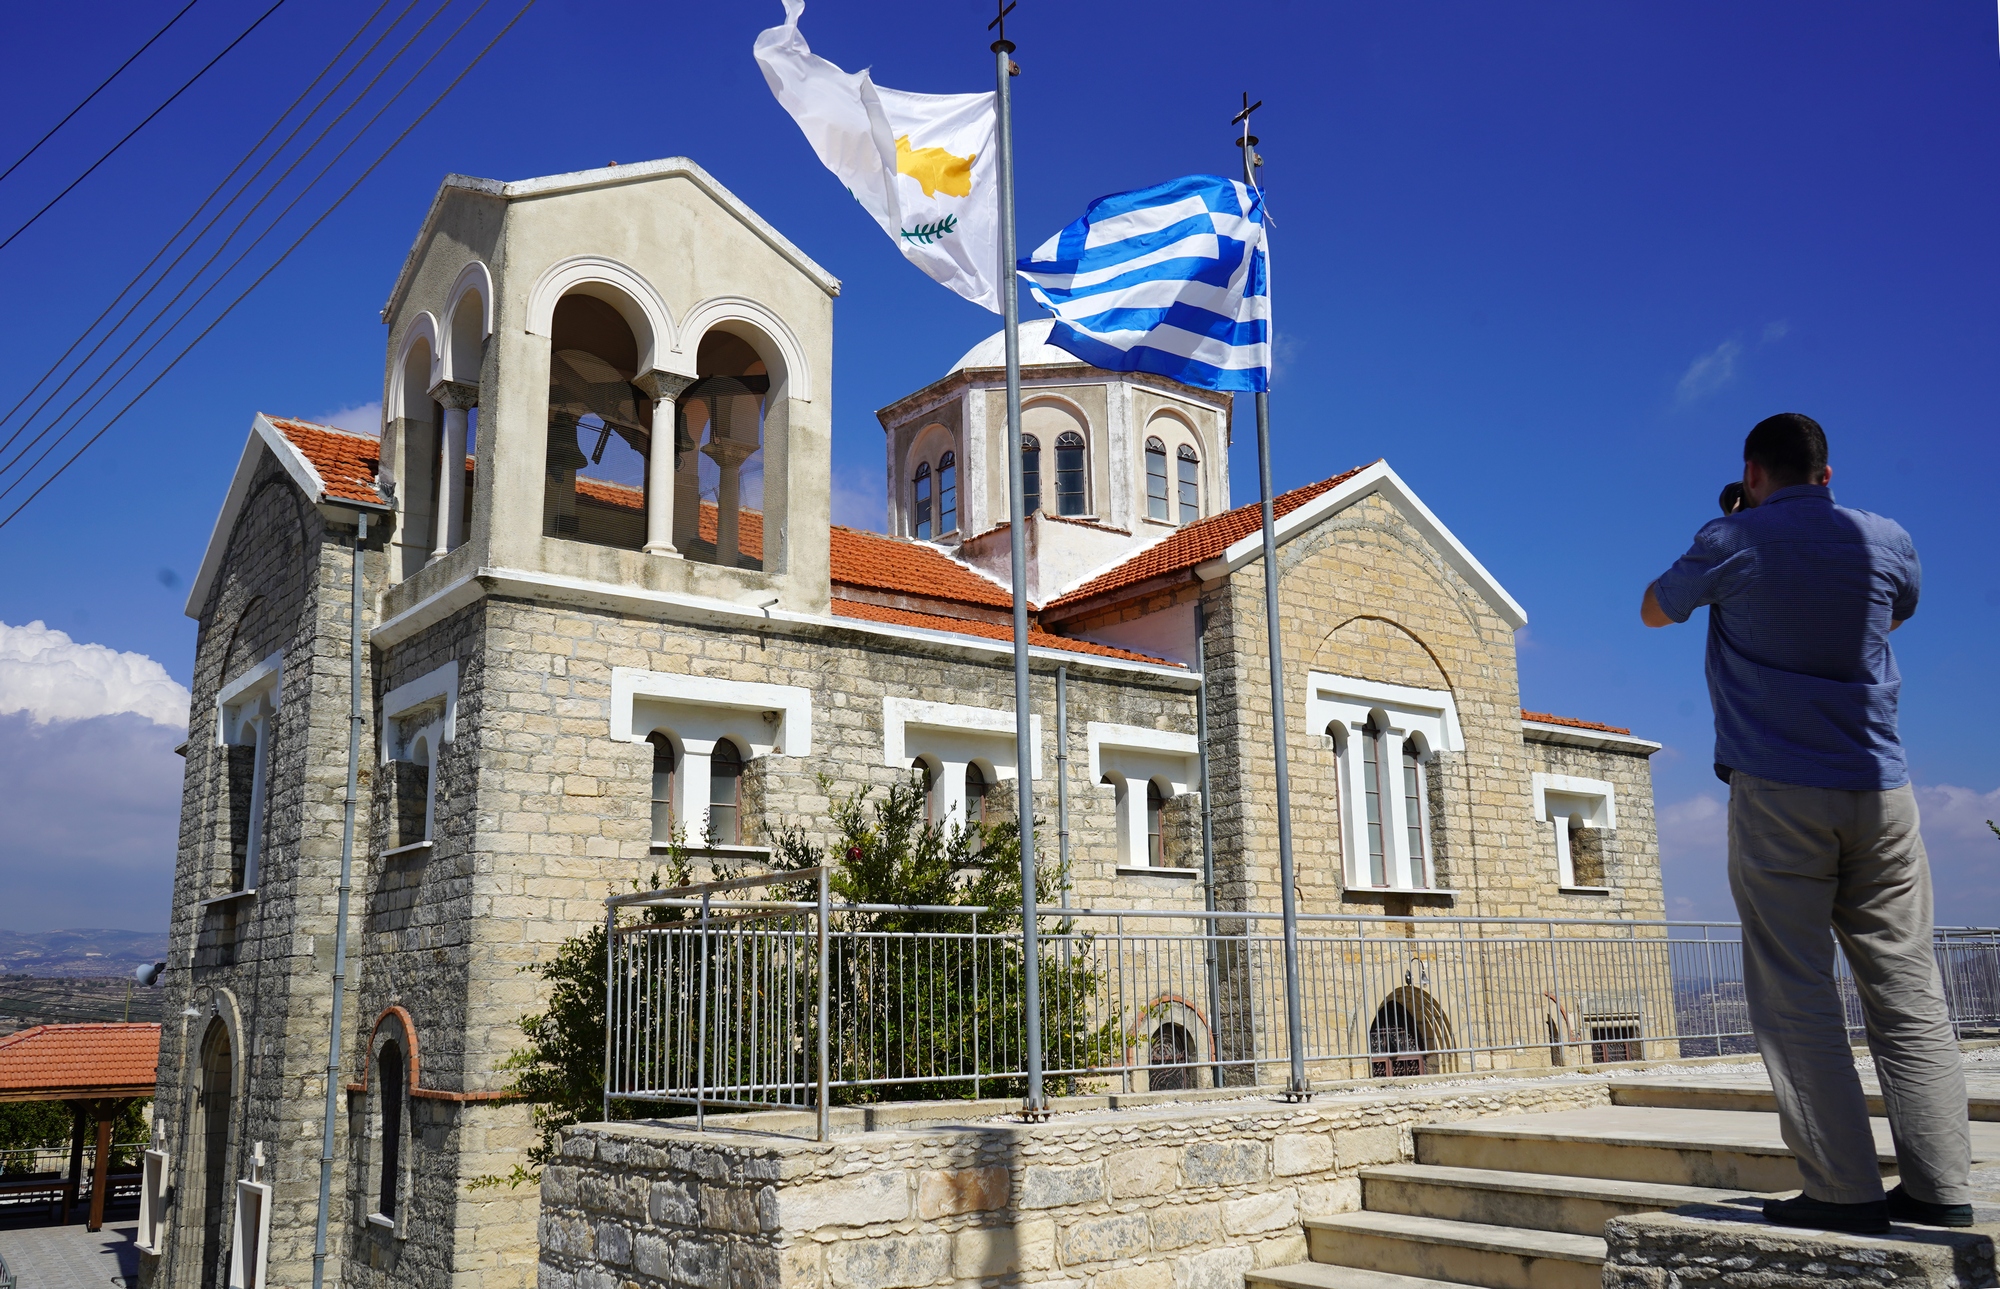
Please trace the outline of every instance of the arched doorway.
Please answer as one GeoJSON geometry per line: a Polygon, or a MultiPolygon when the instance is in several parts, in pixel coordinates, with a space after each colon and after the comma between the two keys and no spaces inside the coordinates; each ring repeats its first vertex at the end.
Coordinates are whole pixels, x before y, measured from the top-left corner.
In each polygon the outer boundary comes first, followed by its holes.
{"type": "Polygon", "coordinates": [[[200,1289],[218,1289],[223,1279],[222,1263],[231,1213],[231,1190],[228,1167],[229,1131],[233,1107],[233,1053],[228,1029],[220,1018],[211,1021],[201,1043],[199,1082],[195,1095],[194,1116],[190,1138],[199,1152],[198,1161],[187,1176],[199,1188],[200,1202],[197,1219],[201,1227],[200,1289]]]}
{"type": "Polygon", "coordinates": [[[1370,1024],[1367,1035],[1371,1078],[1396,1077],[1450,1072],[1456,1063],[1451,1052],[1453,1044],[1449,1022],[1435,1000],[1425,991],[1412,985],[1393,991],[1381,1005],[1370,1024]]]}
{"type": "Polygon", "coordinates": [[[1186,1027],[1174,1022],[1165,1022],[1155,1029],[1150,1039],[1147,1087],[1149,1091],[1187,1090],[1197,1086],[1195,1063],[1197,1052],[1196,1038],[1186,1027]]]}

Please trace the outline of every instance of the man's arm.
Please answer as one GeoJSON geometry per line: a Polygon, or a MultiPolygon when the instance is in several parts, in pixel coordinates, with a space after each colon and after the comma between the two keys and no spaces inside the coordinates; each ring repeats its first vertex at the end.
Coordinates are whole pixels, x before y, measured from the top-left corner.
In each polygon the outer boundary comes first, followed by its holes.
{"type": "Polygon", "coordinates": [[[1640,615],[1644,624],[1649,627],[1656,628],[1673,625],[1674,621],[1659,604],[1654,585],[1649,583],[1643,596],[1640,615]]]}

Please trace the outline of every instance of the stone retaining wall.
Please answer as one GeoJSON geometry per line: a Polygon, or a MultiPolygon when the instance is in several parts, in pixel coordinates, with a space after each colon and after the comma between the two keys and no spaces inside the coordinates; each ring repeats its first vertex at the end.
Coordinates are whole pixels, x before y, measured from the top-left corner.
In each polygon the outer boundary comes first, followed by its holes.
{"type": "Polygon", "coordinates": [[[663,1121],[580,1126],[567,1134],[561,1157],[543,1173],[540,1227],[541,1289],[900,1289],[917,1286],[1038,1285],[1101,1289],[1241,1289],[1245,1270],[1305,1259],[1302,1218],[1358,1208],[1360,1167],[1410,1159],[1412,1124],[1609,1104],[1605,1081],[1511,1082],[1330,1095],[1299,1106],[1270,1099],[1168,1105],[1067,1115],[1037,1126],[995,1119],[954,1127],[857,1133],[822,1143],[734,1133],[701,1134],[663,1121]]]}
{"type": "Polygon", "coordinates": [[[1890,1236],[1876,1237],[1776,1228],[1764,1224],[1721,1220],[1687,1213],[1647,1214],[1613,1219],[1606,1227],[1608,1250],[1603,1280],[1605,1289],[1827,1289],[1835,1285],[1870,1285],[1882,1289],[1968,1289],[1995,1285],[1995,1254],[1990,1233],[1900,1227],[1890,1236]]]}

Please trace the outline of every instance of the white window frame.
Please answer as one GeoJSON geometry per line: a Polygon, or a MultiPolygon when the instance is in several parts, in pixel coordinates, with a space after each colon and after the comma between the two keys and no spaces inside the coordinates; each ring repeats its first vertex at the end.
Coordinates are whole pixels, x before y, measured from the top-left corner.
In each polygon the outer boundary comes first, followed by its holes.
{"type": "Polygon", "coordinates": [[[1428,799],[1418,802],[1425,852],[1420,860],[1410,854],[1402,776],[1404,745],[1415,740],[1426,762],[1419,784],[1427,783],[1432,770],[1428,763],[1434,753],[1464,751],[1464,738],[1452,693],[1311,671],[1307,679],[1306,715],[1309,729],[1320,732],[1337,725],[1344,733],[1338,751],[1342,857],[1345,886],[1351,890],[1438,892],[1428,799]],[[1372,717],[1381,728],[1382,759],[1378,770],[1382,783],[1385,885],[1373,885],[1368,872],[1361,741],[1372,717]]]}
{"type": "Polygon", "coordinates": [[[1194,790],[1199,781],[1199,744],[1196,735],[1113,723],[1089,722],[1086,727],[1087,764],[1091,783],[1100,785],[1109,777],[1114,785],[1117,808],[1117,873],[1131,875],[1199,876],[1200,868],[1192,866],[1152,866],[1147,855],[1146,783],[1164,783],[1168,800],[1194,790]]]}
{"type": "Polygon", "coordinates": [[[250,1165],[250,1177],[237,1181],[231,1236],[231,1254],[228,1284],[231,1289],[265,1289],[273,1192],[271,1186],[261,1180],[264,1166],[262,1143],[257,1142],[250,1165]]]}
{"type": "Polygon", "coordinates": [[[1534,816],[1538,823],[1548,824],[1553,829],[1559,890],[1602,894],[1612,889],[1607,886],[1582,886],[1577,883],[1569,838],[1568,821],[1576,816],[1586,829],[1614,829],[1616,825],[1616,789],[1608,780],[1534,772],[1531,779],[1534,816]]]}
{"type": "MultiPolygon", "coordinates": [[[[887,696],[883,700],[883,764],[900,769],[913,769],[921,759],[933,763],[936,775],[931,794],[931,818],[941,826],[962,825],[966,817],[965,782],[967,765],[978,763],[990,784],[1019,781],[1014,710],[887,696]]],[[[1042,718],[1030,714],[1030,781],[1040,779],[1042,767],[1042,718]]]]}
{"type": "Polygon", "coordinates": [[[216,698],[218,747],[245,746],[254,747],[250,810],[247,826],[243,880],[235,893],[248,894],[256,891],[260,874],[265,824],[269,750],[273,721],[283,697],[283,654],[276,651],[218,690],[216,698]]]}
{"type": "Polygon", "coordinates": [[[383,699],[380,726],[380,753],[382,763],[417,762],[417,750],[420,743],[428,760],[422,839],[386,850],[385,855],[400,854],[430,846],[434,839],[435,801],[443,746],[456,740],[459,666],[456,659],[390,691],[383,699]]]}
{"type": "Polygon", "coordinates": [[[766,755],[805,756],[812,752],[812,693],[804,688],[617,667],[613,669],[610,735],[614,740],[645,745],[651,755],[647,736],[656,731],[666,734],[678,756],[674,818],[682,822],[691,844],[700,845],[707,836],[712,755],[718,742],[727,738],[742,751],[745,763],[766,755]]]}
{"type": "Polygon", "coordinates": [[[143,1155],[140,1197],[140,1215],[134,1243],[141,1251],[156,1254],[163,1252],[162,1246],[166,1225],[166,1196],[168,1183],[170,1156],[164,1149],[150,1148],[143,1155]]]}

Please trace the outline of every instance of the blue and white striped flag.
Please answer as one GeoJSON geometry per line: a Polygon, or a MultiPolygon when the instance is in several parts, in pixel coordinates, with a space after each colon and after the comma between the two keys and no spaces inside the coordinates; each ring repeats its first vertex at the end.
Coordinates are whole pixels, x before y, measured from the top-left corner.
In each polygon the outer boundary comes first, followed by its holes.
{"type": "Polygon", "coordinates": [[[1270,317],[1263,195],[1240,182],[1209,175],[1194,175],[1093,201],[1083,215],[1017,265],[1037,299],[1058,318],[1047,341],[1094,366],[1113,371],[1145,371],[1215,390],[1262,391],[1269,390],[1270,317]]]}

